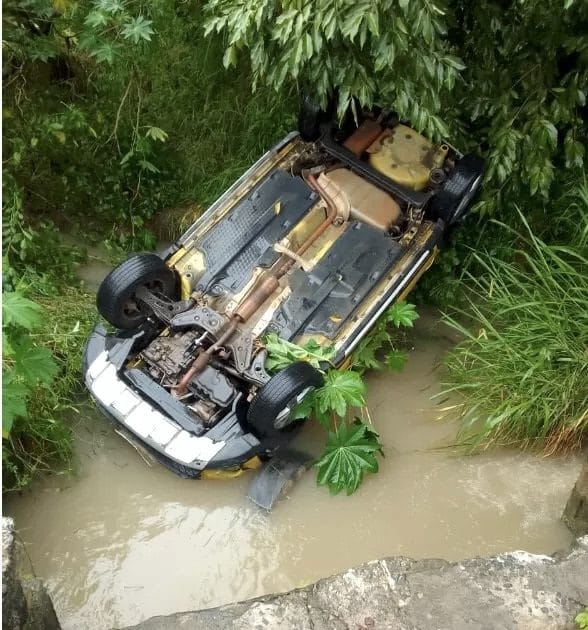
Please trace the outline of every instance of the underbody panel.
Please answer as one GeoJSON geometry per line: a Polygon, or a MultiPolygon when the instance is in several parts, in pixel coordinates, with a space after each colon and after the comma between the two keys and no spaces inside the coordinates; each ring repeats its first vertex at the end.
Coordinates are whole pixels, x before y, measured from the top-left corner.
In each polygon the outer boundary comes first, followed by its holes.
{"type": "Polygon", "coordinates": [[[268,268],[278,260],[279,254],[272,246],[282,239],[301,219],[315,202],[318,196],[299,178],[294,178],[280,170],[273,170],[245,197],[238,202],[227,217],[213,225],[198,242],[198,248],[203,254],[206,267],[204,274],[199,278],[196,289],[205,292],[210,291],[215,295],[220,295],[224,292],[238,292],[248,280],[256,267],[268,268]]]}
{"type": "Polygon", "coordinates": [[[269,329],[276,332],[285,339],[292,340],[301,335],[321,334],[333,340],[341,326],[346,322],[353,312],[400,256],[402,247],[382,231],[360,221],[352,221],[347,223],[343,232],[323,258],[308,272],[298,269],[292,272],[289,282],[291,293],[273,316],[269,329]]]}

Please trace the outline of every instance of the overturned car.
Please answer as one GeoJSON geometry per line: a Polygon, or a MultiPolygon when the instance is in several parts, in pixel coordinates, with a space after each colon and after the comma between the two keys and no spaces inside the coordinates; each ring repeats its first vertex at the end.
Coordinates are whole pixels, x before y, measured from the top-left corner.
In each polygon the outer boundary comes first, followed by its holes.
{"type": "Polygon", "coordinates": [[[113,270],[104,280],[97,294],[97,309],[114,330],[96,327],[89,338],[84,357],[85,382],[99,408],[162,463],[179,475],[195,478],[221,469],[237,472],[269,458],[289,441],[297,424],[290,421],[290,409],[322,381],[321,373],[308,363],[298,362],[273,375],[267,372],[264,335],[272,331],[288,342],[303,343],[309,340],[334,347],[336,367],[348,366],[355,348],[389,306],[406,295],[435,258],[445,232],[461,220],[481,183],[483,162],[474,155],[462,155],[448,143],[433,144],[393,114],[380,110],[363,112],[357,125],[353,118],[338,124],[307,104],[301,113],[300,132],[291,133],[263,156],[197,220],[164,254],[136,254],[113,270]]]}

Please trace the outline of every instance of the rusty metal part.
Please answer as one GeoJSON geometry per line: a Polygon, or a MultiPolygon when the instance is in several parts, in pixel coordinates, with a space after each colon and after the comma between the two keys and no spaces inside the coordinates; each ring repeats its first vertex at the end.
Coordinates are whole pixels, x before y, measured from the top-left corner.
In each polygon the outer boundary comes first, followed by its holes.
{"type": "Polygon", "coordinates": [[[215,404],[210,402],[203,399],[199,399],[189,405],[188,404],[188,408],[195,412],[198,417],[202,418],[205,424],[211,424],[216,414],[217,408],[215,404]]]}
{"type": "Polygon", "coordinates": [[[187,391],[187,387],[193,377],[205,367],[209,362],[213,354],[221,348],[225,342],[229,339],[236,329],[240,320],[234,316],[230,321],[226,329],[215,343],[214,343],[206,350],[199,353],[197,357],[178,383],[178,385],[173,388],[178,396],[182,395],[187,391]]]}
{"type": "MultiPolygon", "coordinates": [[[[175,388],[176,395],[181,395],[186,392],[188,384],[194,376],[208,365],[213,355],[221,349],[231,338],[237,329],[239,324],[247,321],[257,310],[275,291],[279,286],[279,281],[295,264],[296,260],[283,255],[270,271],[259,279],[236,308],[226,327],[216,342],[198,355],[175,388]]],[[[328,209],[326,218],[305,240],[295,253],[298,257],[303,255],[337,218],[337,208],[330,196],[319,183],[313,174],[308,174],[306,180],[324,201],[328,209]]]]}
{"type": "Polygon", "coordinates": [[[367,148],[370,164],[390,179],[412,190],[419,191],[426,187],[429,182],[430,171],[442,167],[449,150],[447,145],[436,146],[416,131],[405,125],[399,124],[392,128],[385,129],[375,141],[367,148]]]}
{"type": "Polygon", "coordinates": [[[359,157],[365,152],[368,148],[378,137],[382,131],[382,126],[376,121],[371,119],[367,119],[344,141],[343,146],[359,157]]]}
{"type": "Polygon", "coordinates": [[[233,316],[237,316],[243,322],[247,321],[258,309],[274,292],[279,286],[279,279],[274,275],[270,272],[261,276],[251,290],[236,308],[233,316]]]}
{"type": "Polygon", "coordinates": [[[190,330],[183,334],[159,336],[144,349],[139,356],[144,360],[153,376],[159,381],[165,378],[173,382],[182,369],[190,364],[195,349],[202,343],[203,339],[199,332],[194,330],[190,330]]]}
{"type": "Polygon", "coordinates": [[[339,168],[323,174],[319,177],[319,181],[328,192],[339,209],[339,215],[344,212],[349,217],[367,224],[386,232],[399,222],[402,214],[399,204],[390,195],[346,168],[339,168]]]}

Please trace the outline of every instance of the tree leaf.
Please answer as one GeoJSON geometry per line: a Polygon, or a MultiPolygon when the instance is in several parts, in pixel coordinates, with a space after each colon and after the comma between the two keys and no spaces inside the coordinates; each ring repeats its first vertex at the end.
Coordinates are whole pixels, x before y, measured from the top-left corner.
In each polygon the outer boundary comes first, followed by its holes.
{"type": "Polygon", "coordinates": [[[403,327],[413,327],[413,322],[420,317],[419,316],[413,304],[409,304],[403,301],[395,303],[392,307],[390,307],[385,315],[386,320],[393,324],[398,328],[403,327]]]}
{"type": "Polygon", "coordinates": [[[235,45],[230,45],[225,51],[223,58],[223,65],[225,69],[236,66],[237,58],[237,50],[235,45]]]}
{"type": "Polygon", "coordinates": [[[270,372],[274,372],[284,368],[296,361],[306,361],[318,369],[321,369],[321,364],[326,362],[330,363],[334,357],[334,346],[322,346],[312,339],[306,342],[304,346],[300,346],[292,343],[281,338],[275,333],[268,333],[264,339],[264,344],[267,350],[268,354],[265,365],[266,370],[270,372]]]}
{"type": "Polygon", "coordinates": [[[28,387],[23,383],[16,380],[14,370],[11,369],[3,371],[2,380],[2,430],[3,438],[7,438],[12,427],[15,418],[21,416],[25,416],[27,412],[26,401],[30,391],[28,387]]]}
{"type": "Polygon", "coordinates": [[[39,326],[42,322],[43,307],[25,297],[18,292],[3,292],[2,301],[3,325],[13,325],[30,330],[39,326]]]}
{"type": "Polygon", "coordinates": [[[94,10],[89,13],[84,20],[84,24],[90,27],[95,29],[104,26],[108,23],[108,16],[103,12],[99,10],[94,10]]]}
{"type": "Polygon", "coordinates": [[[396,371],[402,371],[408,359],[408,358],[405,352],[395,350],[388,353],[386,357],[386,362],[389,368],[396,371]]]}
{"type": "Polygon", "coordinates": [[[45,348],[34,345],[29,337],[25,336],[16,343],[13,344],[14,354],[14,370],[15,374],[23,378],[25,383],[32,386],[41,383],[48,386],[53,380],[59,371],[59,366],[55,361],[51,352],[45,348]]]}
{"type": "Polygon", "coordinates": [[[165,142],[168,138],[168,134],[163,129],[154,126],[150,126],[146,131],[146,135],[156,141],[165,142]]]}
{"type": "Polygon", "coordinates": [[[390,343],[391,339],[390,335],[387,330],[387,322],[382,319],[373,332],[361,342],[353,356],[353,365],[358,368],[373,369],[382,369],[382,362],[377,358],[376,354],[385,344],[390,343]]]}
{"type": "Polygon", "coordinates": [[[356,491],[361,483],[365,472],[376,473],[379,467],[375,454],[379,452],[383,454],[378,434],[360,420],[356,418],[352,425],[341,425],[337,431],[329,432],[325,453],[315,464],[317,468],[317,483],[328,487],[332,494],[336,494],[344,489],[349,495],[356,491]]]}
{"type": "Polygon", "coordinates": [[[139,17],[131,18],[123,28],[121,32],[125,39],[131,39],[135,44],[142,40],[149,41],[151,40],[151,36],[154,32],[151,27],[152,21],[147,19],[142,16],[137,16],[139,17]]]}
{"type": "Polygon", "coordinates": [[[318,410],[325,413],[332,410],[340,417],[344,417],[348,406],[357,407],[361,407],[365,405],[365,397],[366,387],[359,373],[352,371],[347,371],[329,370],[325,376],[325,381],[323,385],[315,391],[315,395],[318,401],[318,410]]]}

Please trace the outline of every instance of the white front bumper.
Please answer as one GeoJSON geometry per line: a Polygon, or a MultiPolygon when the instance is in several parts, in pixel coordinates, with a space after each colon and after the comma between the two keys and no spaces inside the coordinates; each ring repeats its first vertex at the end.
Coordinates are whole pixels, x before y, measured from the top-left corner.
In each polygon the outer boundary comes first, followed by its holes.
{"type": "Polygon", "coordinates": [[[171,459],[197,470],[202,470],[208,463],[225,445],[224,441],[216,442],[205,436],[196,436],[183,429],[171,419],[155,409],[147,402],[141,398],[119,378],[115,365],[108,360],[108,351],[103,351],[90,365],[85,375],[86,385],[98,403],[127,428],[149,445],[171,459]]]}

